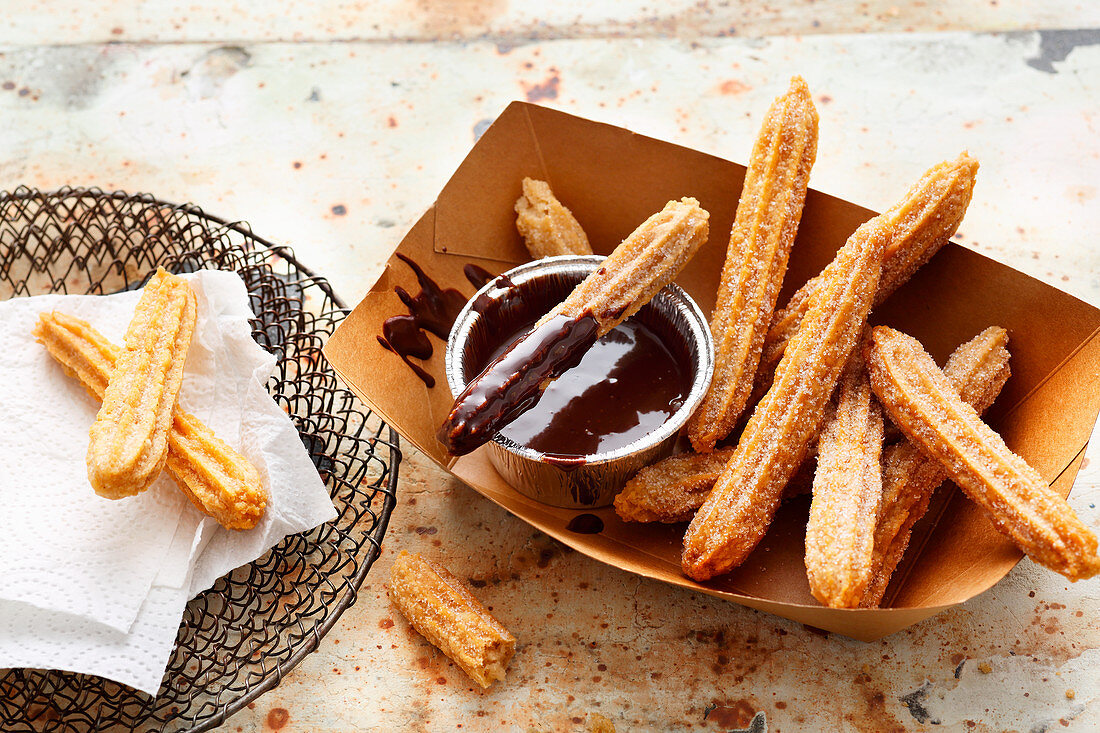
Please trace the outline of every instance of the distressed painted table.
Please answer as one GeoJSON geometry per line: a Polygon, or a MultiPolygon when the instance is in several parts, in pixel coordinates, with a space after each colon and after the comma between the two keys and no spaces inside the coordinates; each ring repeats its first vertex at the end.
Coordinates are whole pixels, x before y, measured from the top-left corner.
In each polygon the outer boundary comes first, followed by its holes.
{"type": "MultiPolygon", "coordinates": [[[[562,1],[543,12],[505,0],[365,3],[118,1],[39,0],[0,20],[0,105],[5,153],[0,159],[0,186],[99,185],[194,202],[221,216],[250,220],[257,233],[292,246],[352,303],[367,289],[389,253],[489,122],[513,98],[523,98],[743,161],[763,111],[793,72],[806,76],[821,112],[821,141],[812,186],[875,208],[885,208],[929,164],[967,148],[982,161],[979,185],[958,241],[1100,305],[1100,30],[1100,7],[1091,2],[906,3],[787,0],[741,8],[714,2],[627,3],[562,1]]],[[[771,616],[640,579],[580,557],[514,519],[408,449],[386,545],[357,602],[313,654],[281,684],[225,724],[225,731],[474,730],[584,730],[592,712],[607,716],[621,730],[730,730],[764,710],[771,730],[1096,730],[1100,725],[1100,582],[1069,584],[1025,560],[1001,583],[977,599],[879,642],[864,645],[771,616]],[[393,557],[403,549],[443,558],[521,640],[506,683],[483,693],[391,611],[383,584],[393,557]]],[[[1093,449],[1070,501],[1090,526],[1100,530],[1100,449],[1093,449]]]]}

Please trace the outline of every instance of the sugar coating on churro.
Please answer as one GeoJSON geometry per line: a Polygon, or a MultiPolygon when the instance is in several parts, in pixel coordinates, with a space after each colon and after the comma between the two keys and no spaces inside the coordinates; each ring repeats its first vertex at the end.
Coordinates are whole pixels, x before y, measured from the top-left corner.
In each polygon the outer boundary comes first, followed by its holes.
{"type": "Polygon", "coordinates": [[[801,217],[811,168],[816,157],[818,118],[808,87],[802,77],[793,77],[788,91],[772,103],[754,145],[732,228],[711,325],[715,351],[714,374],[708,392],[687,424],[687,434],[696,452],[708,452],[730,432],[743,411],[751,391],[753,380],[801,217]]]}
{"type": "MultiPolygon", "coordinates": [[[[874,575],[860,602],[861,607],[876,608],[882,601],[892,576],[908,547],[913,527],[926,513],[933,493],[949,477],[940,463],[906,438],[884,451],[883,462],[883,495],[875,535],[875,547],[873,559],[874,575]]],[[[956,349],[949,358],[943,371],[955,387],[960,397],[980,414],[990,407],[1011,373],[1007,347],[1008,335],[1004,328],[989,327],[956,349]]]]}
{"type": "Polygon", "coordinates": [[[589,255],[593,253],[585,232],[570,210],[557,199],[547,182],[525,177],[522,182],[522,195],[516,200],[515,209],[517,216],[516,225],[531,256],[536,259],[562,255],[589,255]]]}
{"type": "Polygon", "coordinates": [[[684,453],[672,456],[642,469],[624,485],[623,490],[614,499],[615,512],[625,521],[673,523],[690,520],[709,494],[722,470],[734,452],[734,448],[726,448],[706,453],[684,453]]]}
{"type": "Polygon", "coordinates": [[[757,545],[770,524],[786,484],[805,457],[811,440],[818,433],[829,399],[848,358],[865,325],[879,277],[887,234],[886,217],[877,217],[859,228],[839,251],[830,275],[816,292],[808,312],[778,365],[774,384],[755,409],[742,434],[736,450],[707,499],[691,523],[683,541],[682,568],[687,576],[702,581],[729,571],[740,565],[757,545]]]}
{"type": "Polygon", "coordinates": [[[103,403],[91,428],[87,459],[89,480],[98,495],[112,499],[134,495],[148,488],[164,466],[173,411],[182,381],[184,365],[196,319],[196,296],[186,281],[159,268],[144,289],[128,329],[112,375],[103,396],[103,403]]]}
{"type": "Polygon", "coordinates": [[[954,387],[916,339],[881,325],[875,328],[865,352],[873,389],[890,416],[908,438],[939,460],[955,483],[986,512],[994,525],[1035,561],[1075,581],[1100,573],[1100,558],[1097,554],[1097,539],[1069,506],[1024,459],[1010,451],[1000,436],[983,423],[975,410],[961,400],[954,387]]]}
{"type": "MultiPolygon", "coordinates": [[[[885,215],[892,221],[879,288],[874,301],[877,306],[903,284],[925,263],[948,242],[959,226],[971,199],[978,166],[977,160],[964,151],[956,160],[942,162],[929,169],[885,215]]],[[[757,398],[764,393],[786,346],[807,311],[812,294],[825,275],[824,271],[793,294],[784,308],[776,312],[765,339],[753,392],[757,398]]]]}
{"type": "Polygon", "coordinates": [[[881,456],[883,436],[883,421],[881,409],[872,393],[867,375],[859,354],[853,354],[837,389],[835,405],[830,406],[818,443],[817,469],[813,483],[813,493],[806,533],[805,563],[811,592],[817,600],[830,607],[845,608],[857,607],[865,589],[872,578],[875,528],[882,494],[881,456]]]}
{"type": "MultiPolygon", "coordinates": [[[[176,484],[196,507],[229,529],[244,530],[253,528],[266,511],[267,492],[258,471],[244,456],[215,436],[211,430],[195,417],[181,410],[177,404],[169,434],[165,468],[172,474],[176,484]]],[[[59,312],[41,313],[33,333],[55,360],[95,398],[101,400],[121,350],[85,321],[59,312]]]]}
{"type": "Polygon", "coordinates": [[[507,666],[515,651],[516,640],[508,630],[493,617],[459,580],[443,567],[416,554],[401,553],[392,566],[388,591],[391,601],[415,629],[450,658],[468,675],[485,689],[495,680],[504,680],[507,666]]]}

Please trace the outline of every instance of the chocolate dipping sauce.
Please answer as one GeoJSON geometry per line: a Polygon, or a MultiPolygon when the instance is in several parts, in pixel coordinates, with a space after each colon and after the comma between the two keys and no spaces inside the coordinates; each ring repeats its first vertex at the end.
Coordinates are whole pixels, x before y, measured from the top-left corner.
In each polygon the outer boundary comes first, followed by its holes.
{"type": "MultiPolygon", "coordinates": [[[[691,388],[690,362],[682,350],[682,340],[668,333],[673,327],[647,307],[594,343],[573,367],[567,370],[542,393],[533,392],[525,403],[523,412],[498,428],[499,435],[547,455],[547,459],[565,467],[584,464],[583,456],[619,449],[657,430],[678,410],[691,388]],[[675,354],[666,343],[681,345],[675,354]]],[[[465,356],[466,378],[470,379],[488,364],[503,355],[546,312],[568,294],[575,282],[546,278],[511,287],[509,294],[491,303],[482,314],[482,326],[471,333],[465,356]]]]}

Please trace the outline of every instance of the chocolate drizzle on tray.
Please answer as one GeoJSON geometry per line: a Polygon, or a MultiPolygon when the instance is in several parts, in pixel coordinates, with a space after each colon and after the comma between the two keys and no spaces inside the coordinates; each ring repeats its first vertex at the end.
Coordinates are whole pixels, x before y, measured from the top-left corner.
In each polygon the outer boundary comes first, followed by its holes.
{"type": "MultiPolygon", "coordinates": [[[[399,285],[393,289],[410,313],[388,318],[383,324],[383,334],[376,337],[382,346],[398,355],[429,388],[435,387],[435,379],[422,366],[410,361],[410,357],[425,360],[432,356],[434,348],[425,331],[445,341],[458,314],[465,305],[467,298],[458,290],[451,288],[444,289],[425,273],[417,263],[405,255],[398,253],[397,257],[412,269],[420,287],[420,292],[414,297],[399,285]]],[[[489,272],[474,264],[467,264],[464,268],[464,274],[474,287],[479,289],[494,278],[489,272]]]]}
{"type": "Polygon", "coordinates": [[[575,515],[566,526],[566,530],[581,534],[596,534],[602,532],[604,528],[604,522],[599,516],[589,513],[575,515]]]}

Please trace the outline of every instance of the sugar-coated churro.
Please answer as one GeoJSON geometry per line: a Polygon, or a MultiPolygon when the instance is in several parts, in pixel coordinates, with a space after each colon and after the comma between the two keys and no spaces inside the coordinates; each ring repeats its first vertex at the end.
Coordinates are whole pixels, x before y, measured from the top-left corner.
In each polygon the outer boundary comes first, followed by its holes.
{"type": "Polygon", "coordinates": [[[774,383],[751,415],[735,451],[708,498],[693,519],[684,538],[682,569],[689,577],[703,581],[739,566],[757,545],[770,524],[786,484],[805,457],[812,438],[818,433],[828,401],[848,358],[865,325],[880,274],[889,223],[886,216],[874,218],[860,227],[840,250],[828,278],[817,289],[807,313],[778,366],[774,383]]]}
{"type": "MultiPolygon", "coordinates": [[[[878,607],[884,596],[892,576],[908,547],[913,527],[926,513],[933,493],[949,477],[941,464],[905,438],[890,447],[883,454],[883,494],[875,535],[875,547],[872,562],[874,574],[860,601],[861,607],[870,608],[878,607]]],[[[956,388],[960,397],[980,414],[991,405],[1010,375],[1007,332],[1003,328],[989,327],[956,349],[949,358],[943,371],[956,388]]]]}
{"type": "Polygon", "coordinates": [[[456,663],[463,671],[485,689],[495,680],[504,680],[507,665],[515,651],[516,640],[508,630],[496,620],[459,580],[443,567],[416,554],[402,553],[393,563],[389,585],[389,597],[400,612],[419,633],[456,663]]]}
{"type": "Polygon", "coordinates": [[[692,198],[667,203],[663,210],[649,218],[621,243],[609,257],[529,331],[471,381],[458,397],[436,437],[452,455],[463,455],[490,441],[498,431],[536,403],[547,385],[575,364],[598,338],[635,313],[672,280],[707,238],[709,214],[692,198]]]}
{"type": "Polygon", "coordinates": [[[624,521],[673,523],[690,520],[709,494],[722,470],[734,452],[734,448],[725,448],[706,453],[687,452],[675,455],[643,468],[625,484],[623,490],[614,498],[615,511],[624,521]]]}
{"type": "MultiPolygon", "coordinates": [[[[265,512],[267,494],[258,471],[246,458],[218,438],[201,421],[176,406],[168,439],[166,467],[181,490],[197,508],[229,529],[244,530],[253,528],[265,512]]],[[[59,312],[41,313],[34,332],[36,337],[71,376],[77,379],[94,398],[101,400],[109,382],[120,350],[85,321],[59,312]]]]}
{"type": "Polygon", "coordinates": [[[1066,502],[1024,460],[1008,449],[1001,437],[982,422],[976,411],[962,400],[951,383],[916,339],[881,325],[875,328],[865,351],[872,386],[884,408],[909,439],[940,461],[954,482],[987,513],[994,525],[1035,561],[1075,581],[1100,573],[1096,536],[1086,528],[1066,502]]]}
{"type": "Polygon", "coordinates": [[[729,433],[741,415],[750,394],[761,351],[801,217],[811,169],[816,156],[818,116],[805,80],[794,76],[787,92],[772,103],[754,145],[732,228],[711,325],[715,351],[714,374],[707,393],[687,424],[687,434],[696,452],[708,452],[729,433]]]}
{"type": "MultiPolygon", "coordinates": [[[[903,284],[947,242],[957,229],[970,202],[978,167],[978,161],[965,152],[953,161],[945,161],[929,169],[895,206],[888,211],[894,223],[890,231],[883,269],[874,305],[878,305],[903,284]]],[[[827,274],[823,272],[803,285],[775,315],[765,338],[753,392],[758,397],[764,393],[786,346],[807,311],[812,294],[827,274]]]]}
{"type": "Polygon", "coordinates": [[[91,429],[87,458],[89,480],[98,495],[116,500],[142,492],[153,482],[164,466],[173,411],[182,380],[184,365],[196,319],[196,296],[186,281],[159,268],[144,289],[127,332],[112,375],[104,393],[101,408],[91,429]]]}
{"type": "Polygon", "coordinates": [[[805,562],[811,593],[824,605],[839,608],[856,608],[873,574],[872,562],[876,522],[882,495],[881,455],[883,436],[883,420],[881,410],[872,392],[861,358],[853,354],[837,389],[836,404],[829,409],[818,443],[817,465],[805,542],[806,546],[805,562]]]}
{"type": "Polygon", "coordinates": [[[522,195],[516,200],[515,209],[517,216],[516,225],[531,256],[536,259],[561,255],[589,255],[593,254],[585,232],[570,210],[556,198],[547,182],[525,177],[522,182],[522,195]]]}

